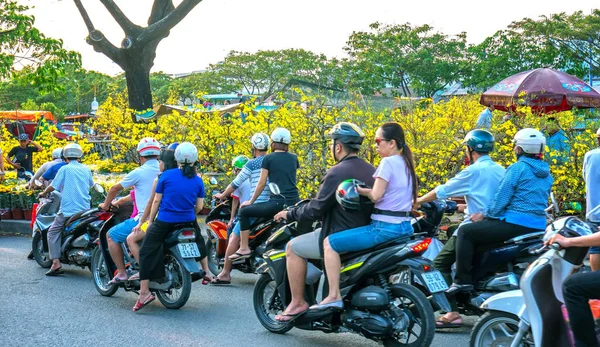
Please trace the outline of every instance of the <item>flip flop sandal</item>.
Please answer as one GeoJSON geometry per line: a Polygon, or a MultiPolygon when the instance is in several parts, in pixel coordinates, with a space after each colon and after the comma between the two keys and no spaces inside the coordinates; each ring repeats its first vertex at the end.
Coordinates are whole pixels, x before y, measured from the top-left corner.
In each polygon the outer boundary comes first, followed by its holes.
{"type": "Polygon", "coordinates": [[[64,274],[64,270],[63,272],[62,267],[57,268],[59,269],[51,270],[53,269],[48,270],[45,274],[47,276],[57,276],[62,275],[64,274]]]}
{"type": "Polygon", "coordinates": [[[133,308],[133,312],[136,312],[140,310],[144,307],[148,305],[153,302],[156,298],[155,296],[151,294],[144,302],[139,302],[141,301],[137,300],[136,303],[133,308]]]}
{"type": "Polygon", "coordinates": [[[251,257],[251,253],[247,254],[243,254],[236,252],[233,255],[229,256],[229,260],[233,261],[246,259],[251,257]]]}
{"type": "Polygon", "coordinates": [[[436,327],[436,329],[446,329],[451,328],[453,329],[462,327],[462,318],[457,318],[453,320],[450,320],[443,316],[437,319],[435,323],[436,327]],[[460,321],[460,324],[455,322],[460,321]]]}
{"type": "Polygon", "coordinates": [[[113,285],[125,282],[129,280],[128,278],[123,279],[116,277],[115,276],[112,280],[107,283],[107,285],[113,285]]]}
{"type": "Polygon", "coordinates": [[[309,309],[307,309],[303,311],[295,314],[290,314],[284,313],[275,317],[275,320],[281,323],[288,324],[292,323],[295,320],[302,315],[309,311],[309,309]],[[289,319],[282,319],[280,318],[285,318],[283,317],[289,317],[289,319]]]}
{"type": "Polygon", "coordinates": [[[203,285],[207,285],[211,283],[214,279],[214,277],[209,276],[205,276],[204,278],[203,276],[202,283],[203,285]]]}
{"type": "Polygon", "coordinates": [[[221,280],[216,277],[209,283],[212,285],[230,285],[231,283],[230,279],[229,281],[221,280]]]}
{"type": "MultiPolygon", "coordinates": [[[[139,275],[139,271],[138,273],[136,273],[130,276],[127,280],[128,281],[136,281],[140,279],[139,275]]],[[[122,279],[121,281],[123,281],[122,279]]]]}

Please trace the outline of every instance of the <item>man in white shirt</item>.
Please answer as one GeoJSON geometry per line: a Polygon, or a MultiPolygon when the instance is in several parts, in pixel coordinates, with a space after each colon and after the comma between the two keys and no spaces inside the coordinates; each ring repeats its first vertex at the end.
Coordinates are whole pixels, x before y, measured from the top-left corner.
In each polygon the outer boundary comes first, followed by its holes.
{"type": "Polygon", "coordinates": [[[158,158],[160,154],[160,144],[154,138],[144,138],[139,143],[137,147],[141,165],[130,173],[120,182],[110,188],[104,203],[99,206],[102,210],[108,210],[118,193],[124,189],[134,187],[135,191],[135,203],[138,211],[138,215],[112,227],[108,233],[108,244],[111,257],[117,268],[118,272],[109,284],[112,284],[128,280],[128,277],[124,262],[124,255],[120,244],[126,241],[127,237],[138,223],[139,219],[143,214],[145,208],[152,193],[153,182],[160,172],[158,158]]]}

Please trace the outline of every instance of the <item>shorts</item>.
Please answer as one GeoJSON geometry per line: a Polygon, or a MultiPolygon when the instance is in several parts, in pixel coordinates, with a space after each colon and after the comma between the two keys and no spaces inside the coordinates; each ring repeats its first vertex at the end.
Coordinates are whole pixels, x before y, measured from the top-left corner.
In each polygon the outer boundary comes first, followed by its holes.
{"type": "MultiPolygon", "coordinates": [[[[600,254],[600,247],[598,246],[594,246],[596,247],[590,247],[589,254],[600,254]]],[[[594,222],[587,220],[587,222],[591,223],[597,226],[599,226],[600,224],[600,222],[594,222]]],[[[595,228],[593,233],[598,232],[598,228],[595,228]]]]}
{"type": "Polygon", "coordinates": [[[289,242],[289,246],[295,254],[302,258],[309,259],[322,259],[319,242],[321,234],[321,230],[320,228],[314,231],[297,237],[293,239],[289,242]]]}
{"type": "Polygon", "coordinates": [[[127,237],[132,231],[134,227],[138,224],[138,220],[132,218],[126,220],[123,222],[114,226],[109,230],[108,234],[111,239],[117,243],[123,243],[126,241],[127,237]]]}
{"type": "Polygon", "coordinates": [[[414,231],[410,221],[406,221],[399,223],[390,223],[374,220],[368,225],[343,231],[328,236],[329,244],[337,253],[354,252],[371,248],[383,243],[411,235],[414,231]]]}
{"type": "MultiPolygon", "coordinates": [[[[235,235],[239,237],[241,232],[241,225],[239,221],[240,220],[236,220],[232,231],[235,235]]],[[[250,224],[252,225],[258,219],[256,218],[249,218],[250,224]]]]}

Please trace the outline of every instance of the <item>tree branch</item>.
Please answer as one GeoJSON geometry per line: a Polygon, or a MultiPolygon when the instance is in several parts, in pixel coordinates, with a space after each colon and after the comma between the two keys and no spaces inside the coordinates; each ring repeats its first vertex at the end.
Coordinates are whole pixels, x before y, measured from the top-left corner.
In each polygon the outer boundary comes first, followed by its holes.
{"type": "Polygon", "coordinates": [[[95,28],[85,8],[81,2],[81,0],[74,0],[75,4],[77,7],[84,21],[89,33],[91,34],[95,29],[95,28]]]}
{"type": "Polygon", "coordinates": [[[86,42],[91,45],[95,51],[100,52],[104,54],[109,58],[116,63],[120,65],[121,57],[121,51],[111,43],[109,42],[101,31],[96,30],[88,14],[80,0],[74,0],[75,3],[82,17],[89,32],[89,36],[87,37],[86,42]]]}
{"type": "Polygon", "coordinates": [[[122,28],[126,35],[135,35],[140,32],[142,28],[136,25],[129,20],[120,9],[114,2],[113,0],[99,0],[105,7],[120,26],[122,28]]]}
{"type": "Polygon", "coordinates": [[[169,31],[183,19],[195,6],[199,4],[202,0],[183,0],[177,7],[163,18],[144,29],[141,35],[137,38],[138,42],[147,42],[152,41],[161,37],[166,37],[169,31]]]}
{"type": "Polygon", "coordinates": [[[175,9],[172,0],[155,0],[152,9],[151,14],[148,20],[148,25],[152,25],[165,17],[171,12],[175,9]]]}

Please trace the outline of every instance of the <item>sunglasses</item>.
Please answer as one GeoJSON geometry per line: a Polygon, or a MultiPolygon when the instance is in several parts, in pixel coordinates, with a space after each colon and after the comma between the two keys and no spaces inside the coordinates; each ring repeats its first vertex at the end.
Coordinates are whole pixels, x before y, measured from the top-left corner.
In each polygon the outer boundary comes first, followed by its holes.
{"type": "Polygon", "coordinates": [[[376,137],[375,142],[378,146],[379,144],[380,146],[381,142],[388,141],[389,141],[389,140],[378,138],[377,139],[376,137]]]}

